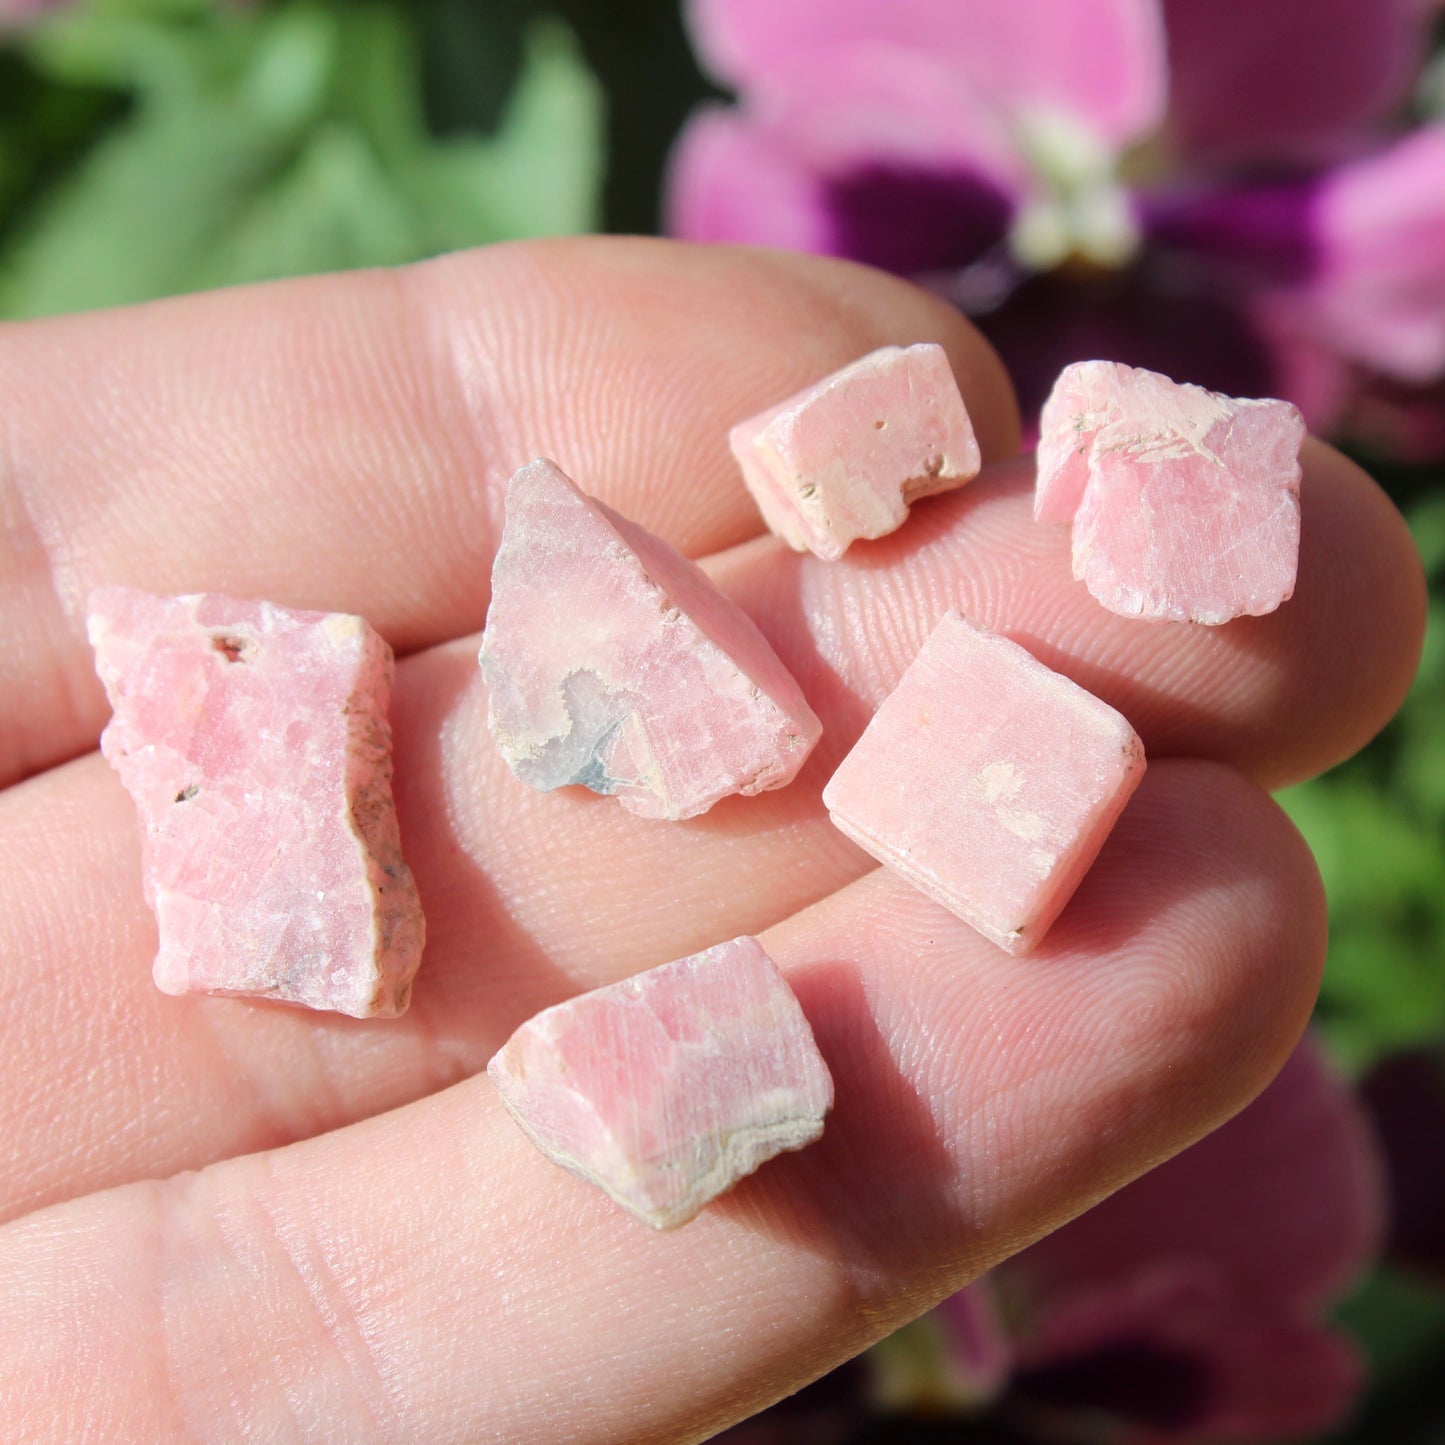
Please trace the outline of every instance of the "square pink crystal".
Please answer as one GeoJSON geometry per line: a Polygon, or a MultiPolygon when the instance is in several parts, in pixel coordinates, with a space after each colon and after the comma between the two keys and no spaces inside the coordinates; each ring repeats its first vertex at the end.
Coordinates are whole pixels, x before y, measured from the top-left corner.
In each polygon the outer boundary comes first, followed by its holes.
{"type": "Polygon", "coordinates": [[[797,999],[756,938],[742,937],[549,1008],[522,1025],[489,1064],[488,1072],[513,1118],[548,1157],[598,1186],[636,1217],[661,1230],[684,1224],[711,1200],[779,1152],[800,1149],[820,1137],[833,1099],[832,1081],[797,999]]]}
{"type": "Polygon", "coordinates": [[[1288,402],[1231,398],[1120,363],[1093,361],[1066,366],[1042,411],[1034,514],[1040,521],[1073,521],[1073,573],[1106,608],[1126,616],[1219,624],[1238,616],[1268,614],[1293,594],[1298,562],[1301,416],[1288,402]]]}
{"type": "Polygon", "coordinates": [[[857,539],[882,537],[901,526],[914,499],[960,486],[979,473],[980,455],[975,433],[943,347],[930,343],[879,349],[731,430],[730,445],[767,526],[793,548],[834,561],[857,539]]]}
{"type": "Polygon", "coordinates": [[[1012,954],[1025,954],[1037,945],[1084,876],[1144,771],[1144,753],[1136,733],[1119,713],[1015,644],[947,613],[822,792],[833,822],[864,849],[1012,954]]]}
{"type": "Polygon", "coordinates": [[[728,794],[750,795],[790,783],[821,735],[821,725],[792,677],[750,619],[693,564],[669,545],[585,494],[551,462],[540,459],[520,469],[508,485],[505,529],[493,569],[491,602],[479,660],[489,689],[489,730],[518,778],[541,791],[575,783],[618,798],[624,807],[644,817],[679,819],[702,813],[728,794]]]}
{"type": "Polygon", "coordinates": [[[114,713],[100,746],[136,803],[143,829],[144,889],[159,926],[154,979],[164,993],[222,993],[269,999],[361,1017],[394,1016],[405,1010],[423,946],[424,924],[415,884],[401,854],[391,790],[389,703],[394,663],[388,645],[358,616],[296,611],[213,595],[164,597],[109,586],[89,597],[89,634],[114,713]]]}

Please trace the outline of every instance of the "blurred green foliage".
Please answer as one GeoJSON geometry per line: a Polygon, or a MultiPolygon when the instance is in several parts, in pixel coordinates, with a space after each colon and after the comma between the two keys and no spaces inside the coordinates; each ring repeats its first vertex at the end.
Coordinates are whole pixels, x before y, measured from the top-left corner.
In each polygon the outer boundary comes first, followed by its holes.
{"type": "Polygon", "coordinates": [[[1441,1445],[1445,1440],[1445,1392],[1441,1388],[1441,1363],[1445,1358],[1445,1291],[1385,1266],[1373,1273],[1339,1313],[1340,1321],[1363,1348],[1368,1364],[1369,1396],[1351,1427],[1330,1439],[1329,1445],[1441,1445]]]}
{"type": "Polygon", "coordinates": [[[598,223],[604,145],[602,93],[569,29],[554,17],[507,29],[513,63],[481,77],[491,104],[490,127],[436,132],[427,120],[421,37],[401,7],[362,0],[306,0],[249,8],[194,0],[93,0],[19,35],[10,66],[20,93],[0,100],[0,203],[0,314],[27,317],[281,275],[411,260],[455,248],[514,237],[588,230],[598,223]]]}
{"type": "Polygon", "coordinates": [[[1408,516],[1432,586],[1424,654],[1418,676],[1403,710],[1375,743],[1330,774],[1282,793],[1281,801],[1310,844],[1319,865],[1329,904],[1331,934],[1327,969],[1315,1020],[1344,1064],[1362,1072],[1384,1052],[1445,1035],[1445,495],[1437,493],[1415,501],[1408,516]]]}

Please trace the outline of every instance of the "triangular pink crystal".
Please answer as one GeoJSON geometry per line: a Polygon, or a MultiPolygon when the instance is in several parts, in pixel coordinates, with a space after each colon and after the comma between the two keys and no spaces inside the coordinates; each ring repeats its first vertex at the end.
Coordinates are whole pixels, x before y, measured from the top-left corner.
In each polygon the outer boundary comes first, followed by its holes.
{"type": "Polygon", "coordinates": [[[751,620],[692,563],[670,546],[585,494],[553,463],[539,459],[518,471],[508,486],[506,524],[493,569],[492,596],[480,657],[489,692],[489,729],[518,778],[541,791],[575,783],[619,798],[624,807],[645,817],[679,819],[699,814],[730,793],[749,795],[790,782],[820,736],[821,726],[793,679],[751,620]]]}

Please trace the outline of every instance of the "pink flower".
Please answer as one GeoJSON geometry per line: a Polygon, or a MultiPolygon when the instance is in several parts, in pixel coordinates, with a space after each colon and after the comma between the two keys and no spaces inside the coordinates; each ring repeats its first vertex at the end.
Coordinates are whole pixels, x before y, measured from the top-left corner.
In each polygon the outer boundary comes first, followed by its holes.
{"type": "Polygon", "coordinates": [[[757,242],[849,256],[922,279],[976,315],[1016,370],[1027,403],[1037,400],[1063,362],[1103,354],[1235,391],[1289,395],[1317,428],[1337,424],[1376,383],[1414,393],[1445,377],[1445,124],[1402,135],[1389,124],[1400,113],[1425,51],[1427,0],[1257,0],[1223,9],[1206,0],[691,0],[696,45],[718,78],[741,93],[738,108],[708,107],[689,123],[674,154],[669,197],[671,229],[690,238],[757,242]]]}
{"type": "Polygon", "coordinates": [[[1306,1041],[1266,1092],[1224,1127],[1019,1255],[937,1311],[963,1376],[998,1375],[999,1338],[1008,1338],[1012,1354],[998,1411],[1025,1435],[1048,1440],[1163,1445],[1167,1442],[1278,1440],[1325,1429],[1339,1422],[1356,1395],[1362,1374],[1351,1342],[1325,1322],[1325,1312],[1378,1250],[1383,1223],[1383,1180],[1375,1139],[1354,1095],[1306,1041]],[[996,1324],[980,1327],[980,1315],[990,1309],[996,1324]]]}
{"type": "Polygon", "coordinates": [[[45,13],[73,2],[73,0],[0,0],[0,29],[36,18],[45,13]]]}
{"type": "Polygon", "coordinates": [[[1391,1201],[1390,1259],[1406,1269],[1445,1288],[1445,1039],[1433,1045],[1391,1055],[1377,1063],[1362,1083],[1361,1093],[1379,1135],[1388,1167],[1391,1201]]]}

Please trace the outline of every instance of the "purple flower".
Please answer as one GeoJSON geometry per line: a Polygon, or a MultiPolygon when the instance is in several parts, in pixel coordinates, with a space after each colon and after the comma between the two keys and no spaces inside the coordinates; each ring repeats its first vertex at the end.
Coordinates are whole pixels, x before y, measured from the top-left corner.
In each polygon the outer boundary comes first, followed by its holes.
{"type": "Polygon", "coordinates": [[[0,30],[37,18],[43,14],[73,2],[73,0],[0,0],[0,30]]]}
{"type": "Polygon", "coordinates": [[[1222,1128],[1019,1255],[934,1313],[951,1343],[954,1368],[961,1378],[989,1378],[998,1413],[1028,1439],[1161,1445],[1167,1442],[1276,1440],[1336,1425],[1355,1397],[1362,1373],[1351,1343],[1324,1321],[1327,1309],[1378,1250],[1383,1222],[1383,1178],[1375,1140],[1359,1102],[1307,1041],[1262,1096],[1222,1128]],[[1000,1369],[1000,1340],[1008,1341],[1009,1363],[1000,1369]]]}
{"type": "Polygon", "coordinates": [[[1360,1101],[1306,1039],[1260,1098],[1221,1128],[994,1270],[858,1359],[719,1439],[733,1445],[894,1445],[946,1439],[978,1445],[1172,1445],[1280,1440],[1329,1429],[1350,1409],[1362,1381],[1362,1365],[1350,1340],[1327,1322],[1328,1310],[1379,1251],[1384,1227],[1384,1176],[1378,1141],[1360,1101]]]}
{"type": "Polygon", "coordinates": [[[1414,416],[1406,441],[1429,446],[1445,362],[1445,123],[1403,132],[1395,125],[1425,56],[1428,0],[1260,0],[1226,8],[1205,0],[691,0],[696,46],[719,79],[739,90],[739,107],[709,107],[691,120],[674,154],[669,197],[671,229],[686,237],[763,243],[853,257],[923,280],[974,314],[1013,367],[1027,406],[1038,402],[1062,363],[1102,354],[1240,393],[1287,395],[1319,430],[1352,419],[1377,428],[1414,416]]]}
{"type": "Polygon", "coordinates": [[[1402,1266],[1445,1288],[1445,1040],[1434,1045],[1391,1055],[1377,1063],[1362,1084],[1361,1093],[1375,1123],[1387,1161],[1391,1200],[1390,1257],[1402,1266]]]}

